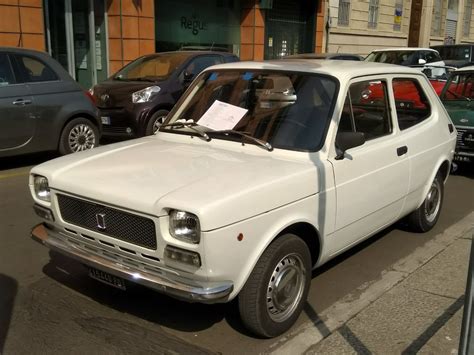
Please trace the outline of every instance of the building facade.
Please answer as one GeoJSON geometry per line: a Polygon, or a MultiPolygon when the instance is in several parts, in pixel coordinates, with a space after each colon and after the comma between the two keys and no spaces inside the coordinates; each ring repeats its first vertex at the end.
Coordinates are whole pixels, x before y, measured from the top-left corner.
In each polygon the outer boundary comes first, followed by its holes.
{"type": "Polygon", "coordinates": [[[87,88],[103,80],[131,61],[145,54],[179,49],[185,47],[221,48],[239,55],[242,60],[258,60],[278,58],[290,54],[306,52],[322,51],[325,15],[324,2],[317,0],[145,0],[0,0],[0,46],[22,47],[46,51],[62,64],[77,81],[87,88]]]}
{"type": "Polygon", "coordinates": [[[473,13],[473,0],[324,0],[327,11],[325,15],[326,28],[325,39],[325,51],[330,52],[347,52],[365,55],[374,49],[392,47],[429,47],[434,45],[443,44],[474,43],[474,28],[472,23],[473,13]]]}

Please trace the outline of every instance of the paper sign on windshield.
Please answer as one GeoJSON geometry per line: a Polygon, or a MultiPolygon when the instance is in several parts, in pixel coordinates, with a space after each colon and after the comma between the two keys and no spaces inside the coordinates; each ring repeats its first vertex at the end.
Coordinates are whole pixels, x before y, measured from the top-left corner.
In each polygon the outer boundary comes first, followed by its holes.
{"type": "Polygon", "coordinates": [[[216,131],[227,130],[233,129],[236,125],[242,118],[246,114],[248,110],[240,107],[216,100],[203,115],[198,122],[199,126],[203,126],[216,131]]]}

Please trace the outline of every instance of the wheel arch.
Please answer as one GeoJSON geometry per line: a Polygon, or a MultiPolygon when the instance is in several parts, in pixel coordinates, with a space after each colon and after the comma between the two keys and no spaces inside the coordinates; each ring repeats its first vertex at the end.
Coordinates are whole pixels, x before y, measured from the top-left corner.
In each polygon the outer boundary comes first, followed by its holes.
{"type": "Polygon", "coordinates": [[[422,204],[425,199],[426,195],[427,195],[433,181],[438,173],[441,173],[441,175],[443,179],[443,183],[446,183],[447,179],[449,176],[449,174],[451,166],[451,161],[446,157],[440,157],[435,169],[433,169],[433,171],[424,188],[422,196],[421,201],[419,201],[416,208],[419,208],[422,204]]]}

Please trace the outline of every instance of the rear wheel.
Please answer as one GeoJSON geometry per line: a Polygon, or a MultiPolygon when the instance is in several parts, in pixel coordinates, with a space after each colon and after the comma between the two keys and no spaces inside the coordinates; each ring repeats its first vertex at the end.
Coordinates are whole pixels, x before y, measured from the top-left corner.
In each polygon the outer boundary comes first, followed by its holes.
{"type": "Polygon", "coordinates": [[[240,293],[238,299],[240,315],[245,326],[254,333],[260,336],[269,338],[277,336],[285,332],[294,324],[301,312],[307,297],[311,278],[311,258],[309,250],[305,242],[294,234],[285,234],[270,244],[259,260],[240,293]]]}
{"type": "Polygon", "coordinates": [[[59,145],[59,151],[61,155],[63,155],[91,149],[97,146],[99,142],[99,132],[97,127],[90,121],[84,118],[75,118],[66,124],[61,133],[59,145]]]}
{"type": "Polygon", "coordinates": [[[145,133],[146,135],[150,135],[155,134],[164,122],[169,112],[170,111],[164,110],[158,110],[158,111],[154,113],[148,122],[145,133]]]}
{"type": "Polygon", "coordinates": [[[439,218],[443,201],[444,191],[443,179],[439,171],[431,185],[427,195],[421,206],[416,210],[407,216],[407,222],[412,229],[417,232],[427,232],[433,228],[439,218]]]}

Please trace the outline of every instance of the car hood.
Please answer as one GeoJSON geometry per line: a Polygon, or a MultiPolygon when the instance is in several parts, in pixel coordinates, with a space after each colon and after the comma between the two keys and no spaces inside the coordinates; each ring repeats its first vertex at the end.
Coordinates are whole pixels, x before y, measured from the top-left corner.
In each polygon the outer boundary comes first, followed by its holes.
{"type": "Polygon", "coordinates": [[[164,84],[164,81],[150,82],[152,81],[134,81],[112,80],[107,80],[94,86],[93,94],[98,107],[120,107],[124,106],[131,101],[131,95],[135,92],[154,85],[160,86],[164,84]]]}
{"type": "Polygon", "coordinates": [[[318,174],[316,166],[307,160],[303,161],[290,161],[273,152],[260,151],[252,146],[244,146],[249,152],[235,151],[217,147],[223,142],[197,143],[187,144],[166,141],[155,136],[101,147],[56,159],[35,167],[31,172],[47,177],[53,190],[68,192],[101,203],[108,204],[157,216],[166,215],[168,207],[183,210],[199,215],[202,230],[210,230],[234,223],[271,210],[319,192],[318,174]]]}
{"type": "Polygon", "coordinates": [[[443,101],[443,103],[450,116],[451,119],[455,126],[469,126],[474,128],[474,102],[464,101],[443,101]]]}

